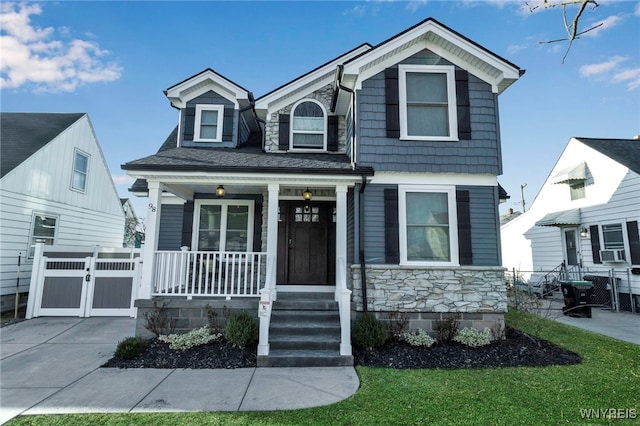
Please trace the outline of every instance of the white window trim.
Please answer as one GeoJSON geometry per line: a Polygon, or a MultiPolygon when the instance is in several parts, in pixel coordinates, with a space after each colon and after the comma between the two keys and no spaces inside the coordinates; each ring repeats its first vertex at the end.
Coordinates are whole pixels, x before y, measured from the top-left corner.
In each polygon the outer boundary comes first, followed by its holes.
{"type": "Polygon", "coordinates": [[[200,210],[202,205],[221,205],[220,240],[220,252],[224,252],[226,248],[227,216],[228,205],[241,206],[248,206],[247,243],[247,252],[253,252],[254,212],[255,200],[239,200],[230,199],[226,200],[208,199],[201,200],[196,200],[194,204],[194,213],[192,239],[192,251],[199,251],[198,244],[198,238],[200,230],[200,210]]]}
{"type": "Polygon", "coordinates": [[[458,141],[457,104],[455,74],[455,66],[419,65],[398,65],[399,95],[399,99],[400,139],[407,140],[419,140],[458,141]],[[406,75],[407,72],[436,73],[446,74],[447,78],[448,107],[449,121],[449,136],[420,136],[408,135],[407,116],[406,76],[406,75]]]}
{"type": "Polygon", "coordinates": [[[91,155],[75,147],[74,152],[72,166],[72,171],[70,183],[70,189],[76,192],[85,193],[88,185],[89,174],[90,164],[91,155]],[[79,154],[87,158],[87,166],[85,176],[84,188],[76,188],[74,185],[74,178],[76,171],[76,160],[78,154],[79,154]]]}
{"type": "Polygon", "coordinates": [[[424,266],[459,266],[458,228],[457,219],[456,196],[456,190],[454,186],[434,185],[398,185],[399,231],[400,261],[400,265],[424,266]],[[448,197],[449,220],[450,256],[450,261],[446,262],[438,261],[411,261],[407,260],[406,204],[406,194],[415,192],[432,193],[446,193],[448,197]]]}
{"type": "Polygon", "coordinates": [[[32,247],[31,243],[34,237],[35,225],[35,220],[36,216],[43,216],[47,218],[51,218],[56,220],[56,225],[54,229],[54,234],[52,244],[55,244],[57,237],[59,226],[60,220],[60,216],[55,214],[51,214],[42,212],[36,212],[35,210],[32,214],[28,243],[27,252],[27,259],[32,259],[33,257],[31,251],[31,247],[32,247]]]}
{"type": "Polygon", "coordinates": [[[326,109],[322,103],[312,98],[304,98],[295,103],[291,109],[290,114],[290,124],[289,147],[289,151],[304,152],[320,152],[327,151],[328,118],[326,109]],[[323,132],[315,131],[298,131],[294,132],[294,112],[298,105],[299,105],[305,102],[313,102],[320,106],[323,112],[323,132]],[[305,134],[323,134],[323,149],[299,148],[294,147],[294,133],[305,134]]]}
{"type": "Polygon", "coordinates": [[[197,104],[196,107],[196,111],[194,129],[194,142],[222,142],[223,127],[224,109],[224,105],[207,105],[197,104]],[[218,111],[217,120],[217,131],[216,138],[202,138],[200,134],[201,128],[201,119],[203,111],[218,111]]]}

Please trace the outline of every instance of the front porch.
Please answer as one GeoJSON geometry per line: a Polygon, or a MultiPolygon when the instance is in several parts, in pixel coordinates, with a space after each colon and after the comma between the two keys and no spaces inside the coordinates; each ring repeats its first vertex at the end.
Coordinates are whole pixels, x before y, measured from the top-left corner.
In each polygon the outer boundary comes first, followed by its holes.
{"type": "Polygon", "coordinates": [[[235,179],[219,177],[211,184],[169,180],[148,181],[149,203],[141,285],[135,305],[138,309],[137,335],[144,335],[144,313],[163,304],[177,317],[176,331],[184,331],[207,324],[207,307],[245,310],[260,321],[258,356],[266,361],[271,353],[272,310],[281,292],[306,294],[311,297],[318,292],[329,296],[334,303],[337,326],[335,357],[351,357],[351,293],[347,284],[347,193],[360,177],[335,177],[287,177],[287,182],[268,182],[258,178],[240,183],[235,179]],[[183,214],[181,249],[167,250],[159,238],[166,234],[167,220],[162,215],[163,207],[191,204],[190,216],[183,214]],[[312,203],[301,195],[307,188],[313,195],[312,203]],[[225,197],[216,196],[215,189],[224,186],[225,197]],[[309,260],[322,259],[320,270],[309,260]],[[292,181],[304,181],[304,186],[292,185],[292,181]],[[298,225],[289,228],[287,220],[298,225]],[[324,245],[324,251],[314,249],[324,245]]]}

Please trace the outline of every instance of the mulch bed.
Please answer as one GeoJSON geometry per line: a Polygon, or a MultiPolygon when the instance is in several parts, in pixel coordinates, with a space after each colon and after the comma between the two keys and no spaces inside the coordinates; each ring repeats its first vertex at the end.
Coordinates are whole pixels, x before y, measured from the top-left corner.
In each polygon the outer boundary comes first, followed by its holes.
{"type": "MultiPolygon", "coordinates": [[[[580,356],[547,341],[538,339],[511,328],[507,327],[505,339],[480,348],[472,348],[455,343],[436,343],[431,348],[415,347],[403,341],[389,339],[383,347],[370,349],[353,347],[354,365],[402,369],[429,368],[476,368],[499,367],[565,365],[578,364],[581,360],[580,356]]],[[[186,351],[177,351],[170,349],[168,344],[152,338],[146,351],[135,359],[123,360],[114,357],[101,367],[132,368],[189,368],[193,369],[214,368],[235,368],[256,367],[256,347],[244,348],[236,348],[223,340],[192,348],[186,351]]]]}

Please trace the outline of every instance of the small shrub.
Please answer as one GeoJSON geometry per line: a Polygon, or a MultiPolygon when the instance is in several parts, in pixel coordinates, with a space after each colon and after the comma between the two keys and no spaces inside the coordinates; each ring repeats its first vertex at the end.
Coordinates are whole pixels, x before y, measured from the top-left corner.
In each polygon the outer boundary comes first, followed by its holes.
{"type": "Polygon", "coordinates": [[[220,318],[218,312],[211,307],[208,303],[205,307],[207,312],[208,324],[209,328],[215,333],[222,333],[223,329],[220,322],[220,318]]]}
{"type": "Polygon", "coordinates": [[[387,338],[387,328],[384,322],[380,321],[373,313],[368,312],[360,316],[356,321],[354,331],[354,343],[359,346],[369,348],[382,346],[385,342],[387,338]]]}
{"type": "Polygon", "coordinates": [[[408,329],[409,323],[409,315],[405,312],[393,311],[388,314],[388,320],[387,318],[388,325],[388,329],[389,335],[395,338],[401,338],[402,334],[408,329]]]}
{"type": "Polygon", "coordinates": [[[489,345],[491,342],[491,332],[489,328],[486,328],[482,331],[472,328],[464,328],[455,336],[453,340],[464,345],[472,347],[477,347],[489,345]]]}
{"type": "Polygon", "coordinates": [[[154,333],[156,337],[173,333],[175,329],[175,324],[176,320],[169,315],[168,309],[168,303],[164,302],[160,307],[155,300],[153,310],[144,313],[145,321],[145,328],[154,333]]]}
{"type": "Polygon", "coordinates": [[[258,323],[249,314],[243,311],[235,311],[228,318],[225,326],[224,335],[227,340],[235,346],[240,347],[245,347],[253,344],[258,341],[258,323]]]}
{"type": "Polygon", "coordinates": [[[121,359],[132,359],[140,355],[147,348],[148,342],[144,339],[140,337],[127,337],[118,343],[115,351],[114,356],[121,359]]]}
{"type": "Polygon", "coordinates": [[[171,349],[185,351],[193,347],[203,345],[213,340],[217,340],[222,335],[215,333],[211,334],[211,329],[208,327],[201,327],[184,334],[178,334],[162,335],[158,337],[159,340],[168,343],[171,349]]]}
{"type": "Polygon", "coordinates": [[[454,316],[450,316],[443,320],[436,321],[434,327],[437,332],[437,340],[443,342],[451,342],[458,333],[459,325],[459,314],[454,316]]]}
{"type": "Polygon", "coordinates": [[[406,332],[402,334],[402,339],[406,341],[413,346],[419,346],[430,347],[437,341],[434,339],[422,329],[420,329],[415,332],[406,332]]]}

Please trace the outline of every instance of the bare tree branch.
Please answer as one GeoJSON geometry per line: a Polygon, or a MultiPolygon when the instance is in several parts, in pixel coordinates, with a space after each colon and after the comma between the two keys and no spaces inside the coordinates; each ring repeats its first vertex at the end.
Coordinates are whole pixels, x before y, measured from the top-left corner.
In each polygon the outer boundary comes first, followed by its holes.
{"type": "MultiPolygon", "coordinates": [[[[564,63],[572,46],[574,40],[578,39],[580,35],[584,34],[597,28],[603,25],[602,23],[595,25],[584,31],[578,31],[579,23],[581,17],[588,5],[593,5],[592,10],[599,6],[599,3],[595,0],[566,0],[558,2],[555,2],[551,0],[543,0],[544,8],[552,8],[561,6],[563,10],[563,19],[565,30],[567,34],[566,38],[557,39],[539,42],[541,44],[546,44],[564,41],[568,41],[568,46],[562,61],[564,63]],[[579,10],[573,18],[570,24],[567,14],[567,6],[579,5],[579,10]]],[[[528,4],[530,12],[532,12],[540,6],[531,7],[528,4]]]]}

